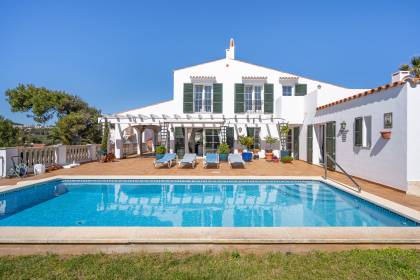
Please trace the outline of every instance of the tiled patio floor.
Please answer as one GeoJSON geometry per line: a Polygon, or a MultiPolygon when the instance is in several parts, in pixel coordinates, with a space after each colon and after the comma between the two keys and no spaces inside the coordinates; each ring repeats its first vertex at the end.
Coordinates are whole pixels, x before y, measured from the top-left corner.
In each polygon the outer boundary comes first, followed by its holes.
{"type": "MultiPolygon", "coordinates": [[[[79,167],[71,169],[63,169],[42,175],[28,177],[22,180],[33,180],[58,175],[133,175],[137,176],[142,175],[160,176],[164,175],[171,176],[243,176],[322,176],[324,171],[321,167],[308,164],[302,161],[295,161],[291,164],[273,163],[262,160],[256,160],[247,164],[245,169],[230,169],[227,163],[221,163],[220,169],[204,169],[201,163],[194,169],[189,168],[179,169],[173,166],[171,169],[163,168],[155,169],[152,164],[153,158],[130,158],[110,163],[103,163],[93,162],[84,164],[79,167]]],[[[355,179],[361,185],[363,190],[420,211],[420,197],[413,196],[376,184],[362,180],[355,179]]],[[[351,186],[351,182],[344,175],[337,172],[329,172],[329,177],[351,186]]],[[[18,179],[0,179],[0,186],[17,184],[18,179]]]]}

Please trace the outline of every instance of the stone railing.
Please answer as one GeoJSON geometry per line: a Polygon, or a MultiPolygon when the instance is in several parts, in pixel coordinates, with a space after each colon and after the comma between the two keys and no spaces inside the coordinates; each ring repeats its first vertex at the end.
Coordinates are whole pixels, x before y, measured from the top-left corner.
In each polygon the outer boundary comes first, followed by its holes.
{"type": "Polygon", "coordinates": [[[42,164],[47,167],[57,162],[57,146],[47,146],[45,147],[36,148],[28,147],[21,147],[17,148],[17,154],[20,158],[20,162],[26,164],[31,171],[35,164],[42,164]]]}
{"type": "Polygon", "coordinates": [[[89,155],[89,150],[88,146],[84,145],[71,145],[67,146],[66,147],[66,162],[72,163],[75,162],[80,162],[89,161],[90,153],[89,155]]]}
{"type": "Polygon", "coordinates": [[[0,148],[0,177],[4,177],[8,176],[13,165],[13,160],[17,163],[23,163],[27,165],[31,173],[35,164],[42,164],[47,167],[53,164],[66,165],[74,162],[79,163],[97,160],[97,157],[100,145],[94,144],[88,144],[86,145],[59,145],[40,147],[24,147],[0,148]]]}

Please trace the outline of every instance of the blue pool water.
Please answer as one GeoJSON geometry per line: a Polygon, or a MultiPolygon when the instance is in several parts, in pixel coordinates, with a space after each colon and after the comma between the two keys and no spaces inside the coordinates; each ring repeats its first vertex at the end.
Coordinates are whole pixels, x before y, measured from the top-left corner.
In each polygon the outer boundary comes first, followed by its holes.
{"type": "Polygon", "coordinates": [[[170,227],[180,226],[185,227],[279,227],[288,226],[292,227],[333,226],[392,226],[403,227],[420,225],[415,222],[319,181],[261,181],[229,180],[225,181],[199,180],[56,180],[15,191],[0,194],[0,226],[147,226],[170,227]]]}

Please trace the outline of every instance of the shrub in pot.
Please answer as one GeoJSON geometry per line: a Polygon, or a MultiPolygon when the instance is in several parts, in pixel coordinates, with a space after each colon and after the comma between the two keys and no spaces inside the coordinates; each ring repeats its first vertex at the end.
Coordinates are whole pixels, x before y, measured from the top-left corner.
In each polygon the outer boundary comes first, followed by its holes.
{"type": "Polygon", "coordinates": [[[156,159],[161,159],[164,155],[166,152],[166,147],[164,146],[160,146],[156,147],[156,159]]]}
{"type": "Polygon", "coordinates": [[[249,152],[254,143],[254,138],[249,136],[240,136],[239,139],[240,144],[247,147],[247,152],[242,152],[242,157],[244,161],[252,161],[253,153],[251,152],[249,152]]]}
{"type": "Polygon", "coordinates": [[[276,143],[277,143],[278,139],[274,137],[270,136],[266,136],[265,139],[266,144],[269,144],[269,149],[266,149],[265,157],[267,161],[271,161],[273,156],[272,151],[272,145],[276,143]]]}
{"type": "Polygon", "coordinates": [[[286,163],[291,163],[293,161],[293,157],[289,156],[285,156],[281,157],[281,162],[286,163]]]}
{"type": "Polygon", "coordinates": [[[230,150],[230,149],[229,145],[225,143],[221,143],[218,148],[219,158],[222,161],[227,161],[230,150]]]}

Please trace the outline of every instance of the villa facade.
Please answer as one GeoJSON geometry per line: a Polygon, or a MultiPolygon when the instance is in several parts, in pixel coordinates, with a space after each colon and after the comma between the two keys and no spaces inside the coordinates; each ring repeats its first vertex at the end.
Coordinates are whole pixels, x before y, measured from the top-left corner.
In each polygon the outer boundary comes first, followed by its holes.
{"type": "Polygon", "coordinates": [[[174,71],[173,100],[124,112],[103,116],[99,122],[107,121],[113,124],[111,143],[117,158],[121,158],[131,148],[140,155],[143,151],[143,145],[150,137],[155,145],[163,145],[180,156],[186,153],[195,153],[200,156],[215,151],[221,142],[227,142],[234,153],[240,148],[238,136],[252,136],[255,140],[254,147],[264,150],[268,148],[264,137],[272,136],[282,140],[272,146],[274,150],[286,150],[296,159],[319,165],[326,163],[331,168],[336,167],[332,161],[325,159],[325,154],[329,155],[350,174],[411,193],[419,193],[420,167],[417,161],[420,157],[420,151],[417,147],[420,143],[420,111],[416,108],[420,101],[419,79],[411,78],[408,72],[398,72],[393,75],[391,83],[374,89],[351,89],[235,59],[235,41],[231,40],[225,58],[179,69],[174,71]],[[286,125],[290,128],[287,137],[280,137],[281,128],[286,125]]]}

